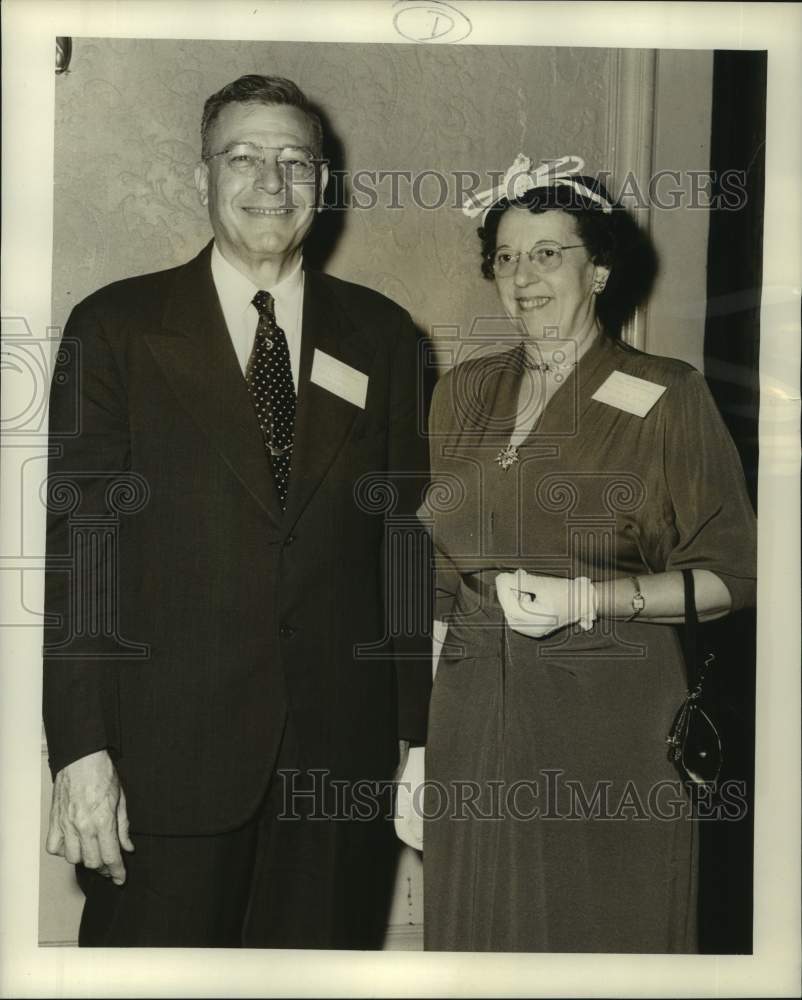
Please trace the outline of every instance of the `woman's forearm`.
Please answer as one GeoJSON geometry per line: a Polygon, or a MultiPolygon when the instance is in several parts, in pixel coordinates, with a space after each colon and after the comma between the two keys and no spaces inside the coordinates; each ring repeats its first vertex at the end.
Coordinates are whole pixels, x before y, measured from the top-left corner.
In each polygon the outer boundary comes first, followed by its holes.
{"type": "MultiPolygon", "coordinates": [[[[632,577],[623,577],[608,581],[594,581],[597,597],[597,614],[599,618],[630,619],[661,624],[678,624],[684,622],[684,590],[683,577],[680,570],[653,574],[642,574],[637,577],[644,604],[640,613],[634,614],[633,604],[636,588],[632,577]]],[[[708,570],[694,570],[695,597],[699,621],[707,621],[725,616],[731,610],[732,602],[728,588],[716,574],[708,570]]]]}

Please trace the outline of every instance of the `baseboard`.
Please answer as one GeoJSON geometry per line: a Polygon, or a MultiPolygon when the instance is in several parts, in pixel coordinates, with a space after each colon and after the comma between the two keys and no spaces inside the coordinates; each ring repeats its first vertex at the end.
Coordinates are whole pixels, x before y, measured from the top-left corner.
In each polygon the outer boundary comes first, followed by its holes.
{"type": "MultiPolygon", "coordinates": [[[[386,933],[382,950],[423,951],[423,929],[422,925],[409,924],[389,927],[386,933]]],[[[77,947],[77,940],[53,940],[39,942],[39,947],[53,948],[58,947],[77,947]]]]}
{"type": "Polygon", "coordinates": [[[423,924],[391,925],[386,932],[383,946],[383,950],[398,950],[423,951],[423,924]]]}

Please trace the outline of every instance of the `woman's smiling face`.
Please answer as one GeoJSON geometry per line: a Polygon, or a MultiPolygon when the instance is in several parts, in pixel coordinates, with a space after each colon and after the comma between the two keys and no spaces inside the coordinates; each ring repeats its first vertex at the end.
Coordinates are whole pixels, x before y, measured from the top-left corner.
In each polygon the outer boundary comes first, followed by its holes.
{"type": "Polygon", "coordinates": [[[574,217],[558,209],[535,214],[524,208],[510,207],[503,214],[497,230],[496,253],[503,251],[520,255],[513,273],[505,276],[496,275],[495,281],[503,307],[511,319],[523,322],[530,338],[537,340],[552,339],[583,341],[595,330],[595,311],[594,282],[608,277],[609,269],[593,263],[581,242],[574,217]],[[556,270],[545,271],[529,258],[528,251],[543,241],[573,248],[562,250],[562,263],[556,270]]]}

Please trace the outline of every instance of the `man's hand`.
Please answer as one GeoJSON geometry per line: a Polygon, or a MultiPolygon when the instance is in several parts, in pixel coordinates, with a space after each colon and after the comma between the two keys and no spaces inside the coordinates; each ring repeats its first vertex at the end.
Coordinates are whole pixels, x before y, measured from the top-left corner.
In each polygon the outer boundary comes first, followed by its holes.
{"type": "Polygon", "coordinates": [[[130,839],[125,796],[112,761],[104,749],[74,761],[57,773],[54,784],[46,849],[48,853],[62,856],[72,864],[82,863],[85,867],[96,870],[119,885],[125,883],[126,873],[120,848],[132,853],[134,846],[130,839]]]}

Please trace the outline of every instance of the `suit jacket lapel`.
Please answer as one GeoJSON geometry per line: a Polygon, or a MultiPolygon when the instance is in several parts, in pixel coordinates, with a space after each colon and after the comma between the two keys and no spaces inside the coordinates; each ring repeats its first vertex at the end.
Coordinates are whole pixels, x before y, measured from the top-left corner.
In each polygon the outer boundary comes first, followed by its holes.
{"type": "Polygon", "coordinates": [[[209,436],[232,471],[252,496],[278,525],[282,516],[269,462],[251,400],[228,333],[211,274],[210,263],[211,243],[195,259],[177,271],[175,281],[164,312],[162,330],[147,335],[147,341],[166,378],[185,407],[209,436]]]}
{"type": "Polygon", "coordinates": [[[300,374],[296,414],[296,426],[286,514],[287,524],[293,524],[311,499],[345,441],[357,416],[363,412],[360,408],[310,381],[314,354],[317,349],[366,374],[370,372],[375,346],[365,334],[356,329],[327,284],[325,276],[308,270],[305,274],[300,374]]]}

